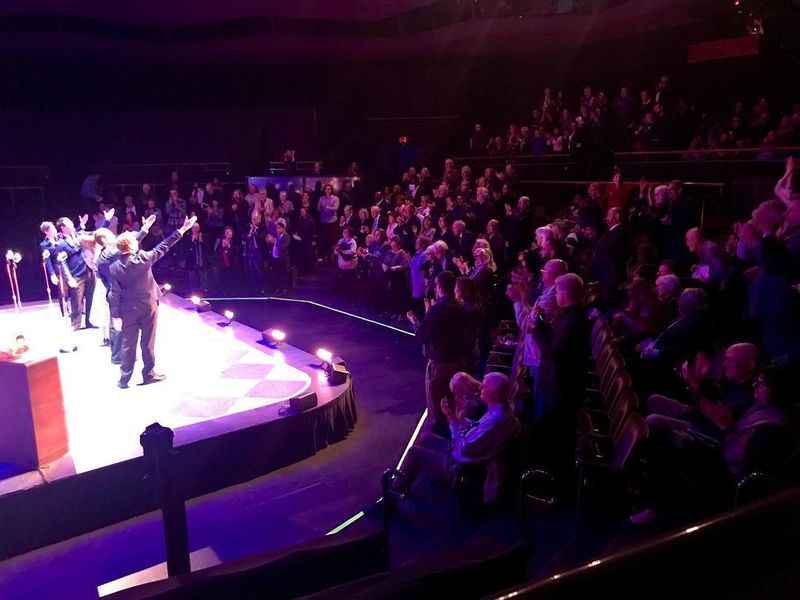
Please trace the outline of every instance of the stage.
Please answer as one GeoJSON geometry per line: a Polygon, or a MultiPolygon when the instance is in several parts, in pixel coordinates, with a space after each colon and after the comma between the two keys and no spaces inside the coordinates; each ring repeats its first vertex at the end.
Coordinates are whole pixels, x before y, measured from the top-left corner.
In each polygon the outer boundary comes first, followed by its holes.
{"type": "MultiPolygon", "coordinates": [[[[110,349],[102,346],[99,330],[83,330],[73,334],[78,352],[58,355],[70,452],[66,456],[36,470],[14,474],[14,465],[3,465],[7,478],[0,480],[0,517],[6,525],[0,544],[1,559],[152,510],[155,506],[152,491],[142,479],[145,469],[138,435],[153,421],[174,429],[182,488],[188,498],[251,479],[314,454],[319,449],[346,436],[357,420],[351,383],[330,387],[316,357],[289,345],[272,348],[260,343],[260,332],[212,312],[199,313],[189,301],[171,295],[164,298],[160,309],[156,346],[157,370],[168,375],[165,382],[142,386],[139,362],[129,389],[118,389],[119,368],[110,363],[110,349]],[[288,399],[311,392],[317,393],[318,407],[300,414],[288,413],[288,399]]],[[[0,310],[0,330],[7,339],[23,332],[33,357],[57,354],[65,334],[56,306],[44,304],[26,305],[18,315],[10,308],[0,310]]]]}

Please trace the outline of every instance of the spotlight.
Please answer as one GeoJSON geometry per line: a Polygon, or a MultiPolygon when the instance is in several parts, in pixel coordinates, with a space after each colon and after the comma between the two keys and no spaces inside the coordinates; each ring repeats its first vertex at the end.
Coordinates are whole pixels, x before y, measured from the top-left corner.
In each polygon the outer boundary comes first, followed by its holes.
{"type": "Polygon", "coordinates": [[[10,249],[6,251],[5,257],[8,262],[13,261],[14,257],[14,251],[10,249]]]}
{"type": "Polygon", "coordinates": [[[316,357],[322,361],[323,365],[327,363],[329,365],[332,361],[333,357],[332,353],[328,350],[323,348],[319,348],[316,352],[316,357]]]}
{"type": "Polygon", "coordinates": [[[17,263],[21,262],[22,258],[22,256],[19,252],[15,252],[13,258],[14,262],[17,263]]]}
{"type": "Polygon", "coordinates": [[[262,330],[262,342],[266,345],[272,348],[276,348],[287,339],[287,334],[282,330],[274,328],[262,330]]]}
{"type": "Polygon", "coordinates": [[[211,304],[207,301],[196,295],[190,297],[191,304],[193,304],[197,312],[200,313],[206,312],[211,310],[211,304]]]}
{"type": "Polygon", "coordinates": [[[225,317],[229,322],[233,320],[235,315],[233,311],[229,310],[225,310],[223,314],[224,314],[225,317]]]}
{"type": "Polygon", "coordinates": [[[172,289],[172,285],[169,283],[164,283],[162,287],[163,292],[167,293],[171,292],[172,289]]]}
{"type": "Polygon", "coordinates": [[[334,364],[333,359],[333,354],[328,349],[320,348],[316,351],[316,355],[321,361],[320,367],[325,370],[329,385],[339,385],[344,384],[347,380],[349,373],[343,364],[334,364]]]}

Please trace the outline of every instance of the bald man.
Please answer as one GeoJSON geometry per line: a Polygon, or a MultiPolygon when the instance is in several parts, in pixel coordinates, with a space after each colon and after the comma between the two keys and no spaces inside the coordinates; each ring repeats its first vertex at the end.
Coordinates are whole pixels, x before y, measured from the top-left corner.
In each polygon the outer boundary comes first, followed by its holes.
{"type": "MultiPolygon", "coordinates": [[[[647,407],[650,414],[647,418],[648,426],[654,431],[693,431],[714,439],[721,439],[725,432],[753,403],[753,382],[758,369],[759,349],[752,343],[737,343],[728,347],[724,354],[721,379],[717,382],[712,382],[707,376],[701,377],[701,381],[687,381],[691,391],[691,399],[696,405],[691,405],[656,393],[648,398],[647,407]],[[711,394],[701,392],[701,385],[712,391],[716,398],[709,398],[711,394]]],[[[685,378],[692,374],[684,369],[685,378]]]]}

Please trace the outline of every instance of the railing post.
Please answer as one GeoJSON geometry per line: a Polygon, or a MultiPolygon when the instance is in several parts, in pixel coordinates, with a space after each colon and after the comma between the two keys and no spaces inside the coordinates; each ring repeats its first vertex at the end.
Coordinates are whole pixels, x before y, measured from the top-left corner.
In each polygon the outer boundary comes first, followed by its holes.
{"type": "Polygon", "coordinates": [[[153,422],[140,436],[140,443],[143,447],[145,460],[149,463],[148,475],[152,482],[162,511],[168,575],[171,576],[191,573],[190,565],[185,502],[173,477],[171,466],[174,434],[172,430],[153,422]]]}

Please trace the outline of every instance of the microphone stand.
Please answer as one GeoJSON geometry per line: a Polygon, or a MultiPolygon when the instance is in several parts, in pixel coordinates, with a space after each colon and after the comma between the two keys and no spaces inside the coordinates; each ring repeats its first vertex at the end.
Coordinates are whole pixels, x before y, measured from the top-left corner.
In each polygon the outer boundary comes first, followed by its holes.
{"type": "Polygon", "coordinates": [[[21,256],[19,253],[15,253],[13,260],[13,267],[12,271],[14,282],[17,306],[17,313],[22,309],[21,295],[18,278],[18,264],[21,260],[21,256]]]}
{"type": "Polygon", "coordinates": [[[50,281],[47,274],[46,261],[50,259],[50,254],[49,250],[44,250],[42,254],[42,260],[41,264],[48,300],[48,306],[52,306],[53,302],[52,297],[50,286],[50,281]]]}
{"type": "Polygon", "coordinates": [[[12,302],[14,306],[15,312],[19,311],[12,274],[11,273],[11,267],[12,259],[7,256],[6,259],[6,270],[12,295],[12,302]]]}

